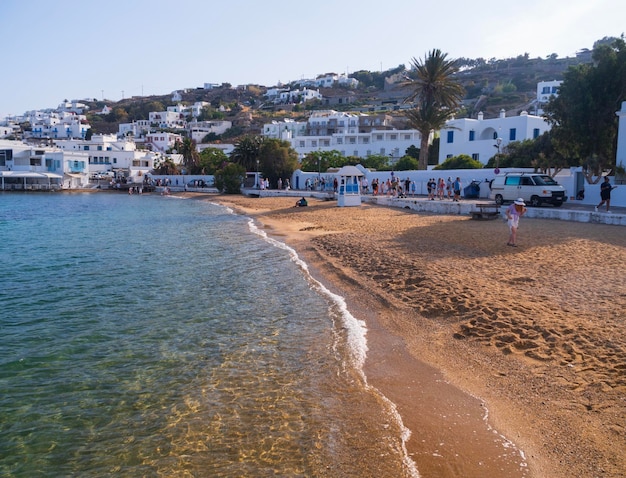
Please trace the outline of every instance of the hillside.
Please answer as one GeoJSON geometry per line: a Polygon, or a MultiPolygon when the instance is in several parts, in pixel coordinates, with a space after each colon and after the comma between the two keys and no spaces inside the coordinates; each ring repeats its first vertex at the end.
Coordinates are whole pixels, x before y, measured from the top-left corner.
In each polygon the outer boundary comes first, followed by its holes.
{"type": "MultiPolygon", "coordinates": [[[[265,94],[268,87],[260,85],[250,85],[234,88],[227,84],[207,90],[201,88],[180,90],[183,105],[202,101],[208,103],[214,108],[221,106],[227,109],[222,118],[233,122],[237,129],[232,133],[235,137],[245,134],[259,134],[263,124],[275,119],[290,117],[297,119],[307,119],[309,109],[328,109],[371,112],[384,110],[401,120],[400,106],[410,91],[384,80],[403,70],[401,66],[382,72],[356,72],[350,76],[360,80],[358,89],[339,87],[319,89],[325,100],[307,103],[305,112],[303,105],[267,105],[265,94]]],[[[562,79],[565,71],[571,66],[591,61],[591,52],[586,51],[576,57],[560,59],[554,57],[530,59],[527,54],[505,60],[459,59],[461,70],[456,76],[467,92],[461,117],[475,117],[480,110],[487,117],[494,117],[504,108],[510,116],[518,114],[523,110],[532,111],[532,104],[536,97],[537,82],[562,79]]],[[[166,95],[128,98],[115,103],[105,102],[113,110],[108,116],[88,115],[94,133],[116,133],[119,124],[148,118],[149,111],[161,111],[176,104],[172,99],[172,93],[166,95]]],[[[106,104],[101,101],[86,102],[92,111],[100,111],[106,104]]]]}

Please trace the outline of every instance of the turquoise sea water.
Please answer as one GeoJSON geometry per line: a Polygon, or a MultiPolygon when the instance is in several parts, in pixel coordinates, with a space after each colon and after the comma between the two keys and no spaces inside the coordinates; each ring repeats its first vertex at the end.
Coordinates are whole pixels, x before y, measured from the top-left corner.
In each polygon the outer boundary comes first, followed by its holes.
{"type": "Polygon", "coordinates": [[[338,299],[309,277],[305,266],[290,249],[259,234],[248,219],[210,202],[152,195],[132,196],[114,193],[0,193],[0,260],[3,266],[0,293],[0,475],[9,477],[58,476],[212,476],[409,476],[412,472],[402,451],[401,433],[394,415],[376,393],[365,386],[358,366],[363,350],[363,332],[338,299]]]}

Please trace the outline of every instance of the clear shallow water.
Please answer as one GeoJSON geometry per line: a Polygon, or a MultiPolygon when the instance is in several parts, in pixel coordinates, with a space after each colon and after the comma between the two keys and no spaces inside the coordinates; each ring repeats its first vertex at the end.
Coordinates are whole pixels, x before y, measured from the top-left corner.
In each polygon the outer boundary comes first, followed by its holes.
{"type": "Polygon", "coordinates": [[[362,348],[359,328],[339,302],[308,276],[306,270],[289,249],[254,233],[248,219],[206,202],[147,194],[0,194],[0,259],[4,265],[0,293],[0,476],[58,476],[408,476],[410,471],[403,462],[401,436],[395,417],[380,397],[364,385],[357,366],[362,348]]]}

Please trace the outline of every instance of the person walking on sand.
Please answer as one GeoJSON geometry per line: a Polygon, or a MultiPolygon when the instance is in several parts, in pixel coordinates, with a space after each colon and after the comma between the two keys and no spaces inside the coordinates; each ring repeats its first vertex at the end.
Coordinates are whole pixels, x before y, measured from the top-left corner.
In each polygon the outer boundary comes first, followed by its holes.
{"type": "Polygon", "coordinates": [[[614,189],[618,186],[611,186],[608,176],[604,176],[604,182],[600,185],[601,202],[594,208],[596,213],[602,205],[606,203],[606,212],[610,214],[610,198],[612,189],[614,189]]]}
{"type": "Polygon", "coordinates": [[[510,232],[509,240],[507,243],[508,246],[517,247],[516,240],[517,230],[519,225],[519,221],[520,217],[524,215],[527,211],[524,200],[521,198],[517,198],[505,211],[510,232]]]}

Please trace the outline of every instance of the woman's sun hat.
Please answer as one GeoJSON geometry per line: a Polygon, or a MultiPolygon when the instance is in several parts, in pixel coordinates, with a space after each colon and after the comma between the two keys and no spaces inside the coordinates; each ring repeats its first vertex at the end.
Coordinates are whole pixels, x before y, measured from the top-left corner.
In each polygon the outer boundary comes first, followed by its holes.
{"type": "Polygon", "coordinates": [[[518,205],[525,206],[525,202],[524,202],[523,198],[519,198],[514,201],[515,206],[516,205],[518,205]]]}

